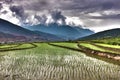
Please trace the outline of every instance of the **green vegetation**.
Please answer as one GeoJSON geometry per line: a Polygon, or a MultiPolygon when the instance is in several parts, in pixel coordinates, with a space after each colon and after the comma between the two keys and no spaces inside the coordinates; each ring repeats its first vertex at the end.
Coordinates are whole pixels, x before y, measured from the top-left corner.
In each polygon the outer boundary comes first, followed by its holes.
{"type": "Polygon", "coordinates": [[[83,46],[87,48],[94,49],[92,50],[104,51],[104,52],[107,51],[103,49],[95,46],[89,43],[80,43],[79,45],[83,46]]]}
{"type": "MultiPolygon", "coordinates": [[[[33,80],[111,80],[111,79],[115,80],[119,80],[120,78],[119,74],[120,66],[105,62],[106,61],[99,60],[93,57],[86,56],[85,54],[80,52],[66,49],[58,47],[52,46],[46,43],[32,43],[37,46],[37,47],[29,49],[23,50],[12,51],[6,52],[0,52],[1,55],[1,53],[4,55],[0,56],[0,79],[2,80],[6,79],[17,80],[15,79],[26,80],[30,79],[33,80]]],[[[76,43],[65,43],[57,43],[61,45],[63,45],[69,47],[77,48],[76,43]]],[[[23,44],[18,48],[23,48],[27,47],[28,48],[34,46],[31,44],[23,44]]]]}
{"type": "Polygon", "coordinates": [[[15,47],[13,48],[15,49],[21,49],[34,47],[34,45],[27,43],[23,44],[19,45],[21,46],[15,47]]]}
{"type": "Polygon", "coordinates": [[[69,47],[70,48],[81,49],[79,48],[78,48],[77,43],[73,43],[65,42],[62,42],[58,43],[51,43],[53,44],[61,46],[69,47]]]}
{"type": "MultiPolygon", "coordinates": [[[[111,49],[110,51],[110,49],[106,49],[102,47],[100,47],[96,45],[94,45],[95,43],[93,44],[89,43],[79,43],[79,45],[90,49],[99,51],[103,52],[107,52],[116,54],[120,54],[119,52],[111,49]]],[[[110,46],[114,47],[111,45],[107,45],[106,43],[107,47],[110,46]]],[[[96,44],[100,44],[98,43],[96,43],[96,44]]]]}
{"type": "Polygon", "coordinates": [[[16,45],[12,44],[14,45],[10,44],[12,45],[0,45],[0,49],[13,47],[16,47],[16,45]]]}
{"type": "Polygon", "coordinates": [[[120,38],[107,38],[109,39],[104,39],[96,40],[92,40],[92,42],[98,43],[102,43],[114,45],[120,45],[120,38]]]}
{"type": "Polygon", "coordinates": [[[107,47],[113,48],[120,49],[120,46],[118,45],[113,45],[100,43],[96,43],[96,45],[107,47]]]}
{"type": "MultiPolygon", "coordinates": [[[[18,50],[22,50],[34,48],[37,47],[33,44],[26,43],[24,44],[12,44],[14,45],[9,44],[4,46],[5,45],[1,45],[0,48],[1,46],[0,51],[0,52],[11,51],[18,50]]],[[[3,55],[5,53],[0,53],[0,55],[3,55]]]]}

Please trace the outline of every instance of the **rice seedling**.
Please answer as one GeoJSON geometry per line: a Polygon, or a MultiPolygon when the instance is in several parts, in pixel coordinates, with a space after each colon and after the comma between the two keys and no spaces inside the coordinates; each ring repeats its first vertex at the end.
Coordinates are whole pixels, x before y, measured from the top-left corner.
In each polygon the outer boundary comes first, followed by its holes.
{"type": "MultiPolygon", "coordinates": [[[[83,53],[70,50],[53,46],[49,45],[46,43],[33,43],[39,47],[25,50],[13,51],[5,52],[1,52],[5,54],[4,56],[0,56],[0,78],[1,80],[5,79],[12,80],[119,80],[120,78],[120,66],[105,62],[101,60],[94,58],[88,56],[83,53]]],[[[66,46],[68,44],[67,42],[66,46]]]]}

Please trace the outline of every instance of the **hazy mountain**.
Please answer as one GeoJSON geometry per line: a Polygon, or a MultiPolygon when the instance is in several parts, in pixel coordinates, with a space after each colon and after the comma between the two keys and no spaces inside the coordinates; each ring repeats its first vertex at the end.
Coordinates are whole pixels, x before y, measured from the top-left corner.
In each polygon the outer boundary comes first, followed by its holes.
{"type": "MultiPolygon", "coordinates": [[[[32,31],[19,26],[13,24],[9,22],[2,19],[0,19],[0,32],[6,33],[17,36],[23,36],[32,40],[42,41],[46,41],[51,40],[50,36],[52,37],[52,35],[48,35],[48,34],[45,33],[45,35],[42,31],[41,33],[39,32],[40,33],[32,31]]],[[[53,35],[54,36],[54,40],[53,37],[52,40],[57,41],[55,40],[60,40],[60,38],[56,37],[53,35]]],[[[62,40],[62,39],[61,38],[61,40],[62,40]]]]}
{"type": "Polygon", "coordinates": [[[26,28],[30,30],[35,31],[35,30],[47,33],[52,34],[65,39],[68,40],[74,40],[78,38],[90,35],[94,33],[94,32],[88,29],[84,29],[79,27],[74,27],[67,25],[59,25],[56,23],[52,23],[48,25],[45,25],[41,24],[33,26],[25,27],[26,28]]]}
{"type": "Polygon", "coordinates": [[[35,34],[35,33],[31,31],[21,27],[13,24],[7,21],[0,19],[0,31],[3,32],[11,34],[18,36],[23,36],[30,37],[37,34],[35,34]]]}
{"type": "Polygon", "coordinates": [[[86,37],[81,38],[78,40],[91,40],[96,39],[109,38],[120,37],[120,28],[116,28],[118,29],[113,29],[100,32],[97,33],[86,37]]]}
{"type": "Polygon", "coordinates": [[[35,31],[34,32],[40,35],[46,39],[48,41],[63,41],[65,40],[55,35],[46,33],[45,32],[35,31]]]}

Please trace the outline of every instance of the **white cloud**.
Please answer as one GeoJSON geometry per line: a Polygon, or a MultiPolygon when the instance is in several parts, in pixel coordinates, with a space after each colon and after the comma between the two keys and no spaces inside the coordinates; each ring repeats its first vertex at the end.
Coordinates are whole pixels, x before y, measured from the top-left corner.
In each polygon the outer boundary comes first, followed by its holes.
{"type": "Polygon", "coordinates": [[[120,28],[120,25],[118,24],[114,25],[109,25],[106,27],[107,26],[103,26],[99,27],[101,26],[97,27],[90,27],[90,29],[96,32],[98,32],[111,29],[120,28]]]}
{"type": "Polygon", "coordinates": [[[103,15],[97,12],[93,13],[90,13],[87,15],[92,16],[101,16],[103,15]]]}
{"type": "Polygon", "coordinates": [[[17,17],[13,14],[14,13],[10,11],[12,10],[10,10],[8,5],[4,4],[3,3],[3,7],[1,11],[0,12],[0,18],[6,20],[15,24],[20,25],[20,22],[18,18],[15,18],[17,17]],[[5,14],[2,12],[6,11],[6,13],[5,14]]]}
{"type": "MultiPolygon", "coordinates": [[[[17,16],[13,15],[13,13],[9,10],[9,6],[4,4],[3,6],[4,8],[0,13],[0,18],[7,20],[15,24],[21,25],[24,21],[29,24],[35,25],[41,22],[36,19],[35,19],[34,15],[38,13],[39,14],[43,14],[45,10],[46,11],[45,13],[49,12],[49,10],[59,9],[63,12],[65,16],[67,16],[66,20],[65,20],[67,24],[72,25],[84,25],[88,28],[92,29],[96,32],[97,32],[109,29],[115,28],[119,28],[120,23],[120,19],[115,17],[113,21],[113,18],[105,19],[91,19],[92,16],[96,16],[100,17],[108,15],[108,17],[112,14],[120,14],[120,0],[115,0],[117,1],[111,0],[78,0],[13,0],[13,2],[15,2],[10,5],[15,5],[22,6],[27,14],[27,11],[30,15],[24,18],[27,18],[24,20],[19,19],[17,16]],[[2,14],[6,9],[7,13],[6,14],[2,14]]],[[[54,21],[49,14],[47,14],[47,18],[48,18],[46,22],[47,24],[53,22],[55,22],[54,21]]],[[[0,0],[0,2],[3,1],[5,0],[0,0]]],[[[61,23],[59,20],[58,23],[61,23]]]]}
{"type": "Polygon", "coordinates": [[[77,26],[84,25],[82,21],[79,17],[67,17],[66,20],[67,25],[77,26]]]}

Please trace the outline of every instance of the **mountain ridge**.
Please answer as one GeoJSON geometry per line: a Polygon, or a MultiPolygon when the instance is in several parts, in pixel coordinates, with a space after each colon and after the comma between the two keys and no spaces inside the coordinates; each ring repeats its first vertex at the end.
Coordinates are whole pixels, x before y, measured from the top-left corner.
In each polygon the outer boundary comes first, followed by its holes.
{"type": "MultiPolygon", "coordinates": [[[[35,32],[24,28],[17,25],[13,24],[8,21],[1,19],[0,20],[0,32],[6,33],[17,36],[23,36],[33,41],[37,40],[38,41],[45,41],[50,40],[49,37],[50,36],[45,36],[43,35],[44,33],[40,34],[39,32],[39,34],[35,32]]],[[[55,41],[60,39],[61,38],[57,39],[59,37],[54,37],[54,39],[51,39],[55,41]]],[[[45,34],[46,34],[47,33],[45,33],[45,34]]],[[[52,35],[51,34],[51,36],[52,36],[52,35]]],[[[54,35],[53,34],[53,36],[54,36],[54,35]]]]}
{"type": "Polygon", "coordinates": [[[77,40],[91,40],[96,39],[109,38],[120,37],[120,28],[117,28],[113,29],[107,30],[100,32],[96,33],[85,37],[80,38],[77,40]]]}
{"type": "Polygon", "coordinates": [[[53,23],[48,25],[40,24],[38,25],[25,27],[25,28],[33,31],[37,31],[35,30],[47,33],[52,34],[67,40],[74,40],[80,37],[86,36],[94,33],[94,32],[88,29],[84,29],[79,27],[74,27],[67,25],[58,25],[57,23],[53,23]]]}

